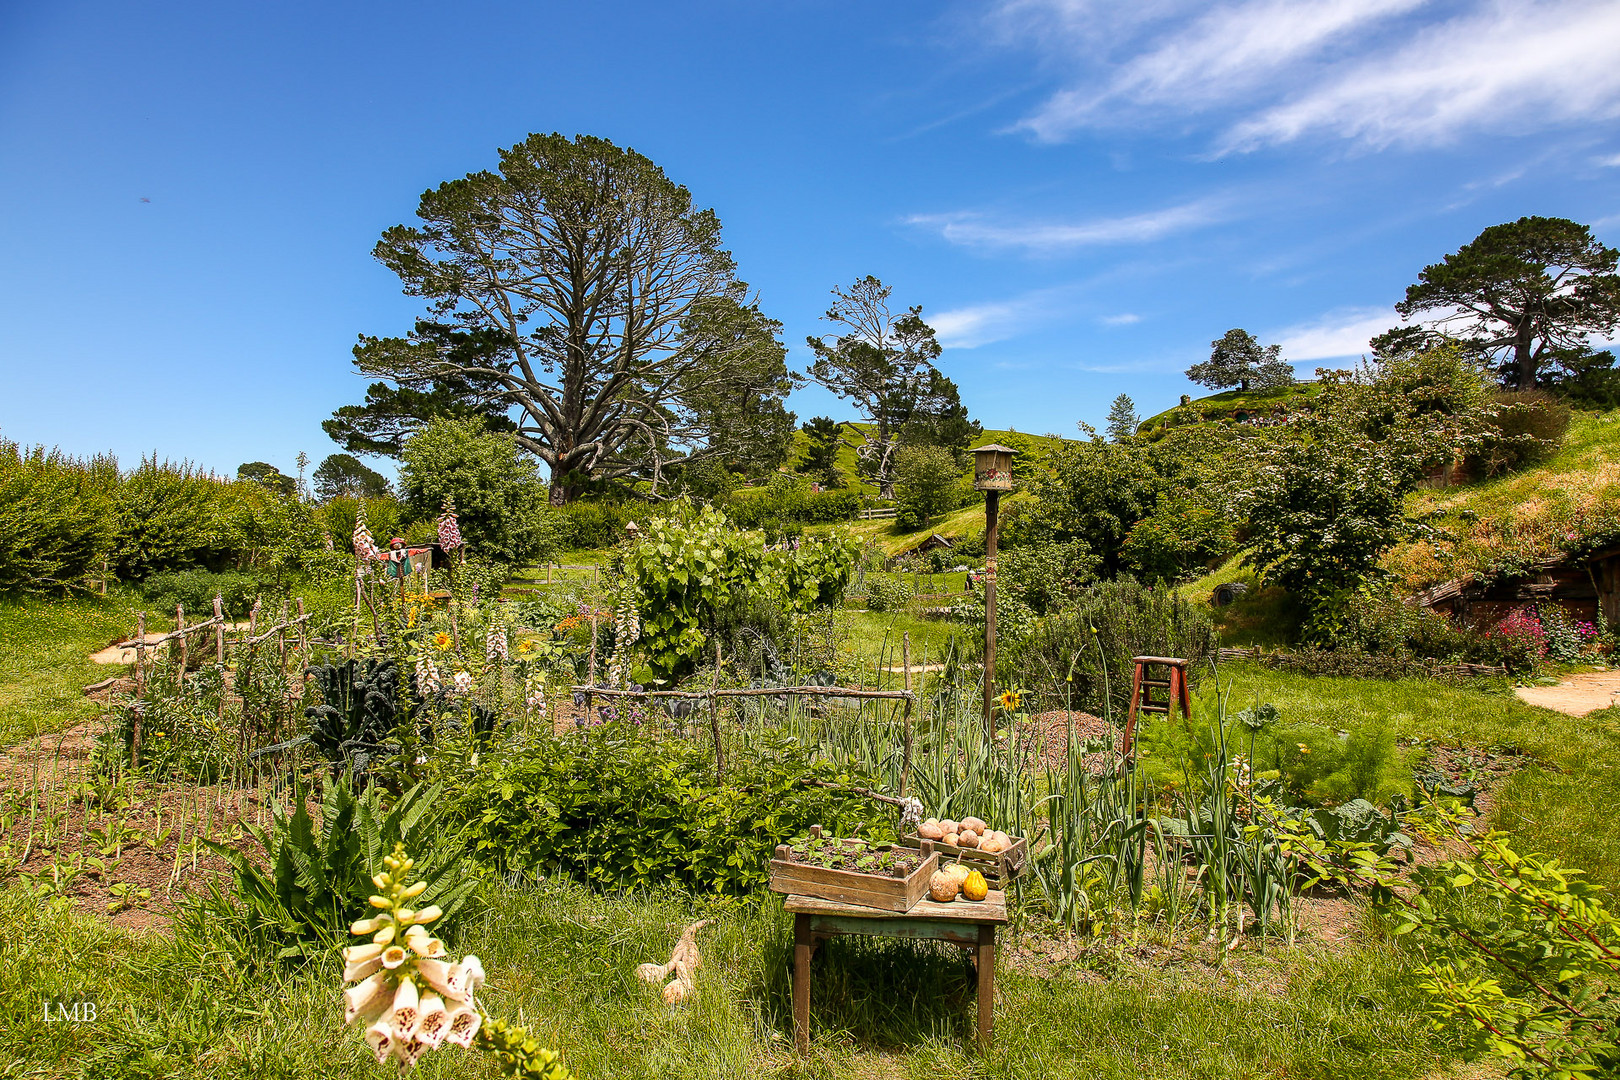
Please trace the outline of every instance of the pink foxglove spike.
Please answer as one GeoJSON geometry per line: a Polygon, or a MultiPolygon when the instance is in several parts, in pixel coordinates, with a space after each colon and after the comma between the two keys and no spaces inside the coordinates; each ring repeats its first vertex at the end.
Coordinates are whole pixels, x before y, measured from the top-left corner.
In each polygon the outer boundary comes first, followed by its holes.
{"type": "Polygon", "coordinates": [[[453,503],[447,501],[444,505],[443,511],[438,520],[438,532],[441,548],[447,551],[453,550],[463,545],[463,540],[459,529],[459,525],[453,503]]]}

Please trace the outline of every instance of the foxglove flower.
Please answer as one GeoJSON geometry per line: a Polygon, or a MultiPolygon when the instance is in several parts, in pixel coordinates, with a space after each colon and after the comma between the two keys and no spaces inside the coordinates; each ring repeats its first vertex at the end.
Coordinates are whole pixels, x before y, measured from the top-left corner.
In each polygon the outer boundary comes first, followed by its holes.
{"type": "Polygon", "coordinates": [[[492,662],[496,660],[505,661],[509,658],[508,647],[508,638],[505,628],[497,624],[490,627],[486,640],[486,658],[492,662]]]}
{"type": "Polygon", "coordinates": [[[446,551],[450,551],[462,546],[463,542],[453,503],[447,501],[443,506],[443,511],[438,520],[438,532],[441,548],[446,551]]]}
{"type": "Polygon", "coordinates": [[[442,686],[438,670],[431,657],[421,657],[416,664],[416,675],[419,692],[425,696],[437,692],[442,686]]]}
{"type": "Polygon", "coordinates": [[[473,680],[471,674],[465,671],[458,670],[454,673],[453,680],[453,686],[455,691],[463,693],[470,691],[473,685],[473,680]]]}
{"type": "Polygon", "coordinates": [[[380,555],[366,522],[363,506],[358,513],[352,539],[354,549],[357,559],[364,561],[377,559],[380,555]]]}

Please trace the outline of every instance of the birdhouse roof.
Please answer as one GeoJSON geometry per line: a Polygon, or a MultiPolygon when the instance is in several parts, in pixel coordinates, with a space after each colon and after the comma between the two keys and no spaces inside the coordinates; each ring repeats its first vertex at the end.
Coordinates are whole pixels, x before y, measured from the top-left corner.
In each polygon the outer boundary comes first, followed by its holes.
{"type": "Polygon", "coordinates": [[[970,452],[975,453],[988,451],[1015,454],[1020,451],[1000,444],[987,444],[987,445],[975,448],[970,452]]]}

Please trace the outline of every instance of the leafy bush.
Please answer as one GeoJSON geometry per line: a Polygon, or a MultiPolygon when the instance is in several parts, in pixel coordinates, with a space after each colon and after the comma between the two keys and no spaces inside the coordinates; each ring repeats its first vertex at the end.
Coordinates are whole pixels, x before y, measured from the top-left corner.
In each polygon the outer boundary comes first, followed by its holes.
{"type": "Polygon", "coordinates": [[[1037,615],[1050,614],[1072,604],[1088,582],[1094,579],[1098,560],[1083,543],[1072,541],[1065,543],[1040,543],[1010,550],[998,556],[998,609],[1003,599],[1021,602],[1037,615]]]}
{"type": "Polygon", "coordinates": [[[1127,577],[1090,586],[1077,600],[1073,609],[1036,620],[1028,634],[1009,643],[998,679],[999,684],[1021,686],[1040,695],[1049,706],[1061,706],[1067,697],[1075,707],[1102,715],[1107,707],[1121,718],[1128,709],[1135,655],[1173,656],[1188,659],[1190,677],[1196,683],[1218,643],[1209,606],[1190,602],[1171,589],[1147,587],[1127,577]]]}
{"type": "Polygon", "coordinates": [[[817,823],[836,835],[880,835],[888,815],[860,796],[802,784],[803,778],[867,784],[867,779],[839,775],[792,740],[761,735],[758,752],[730,757],[725,783],[716,784],[712,747],[678,740],[649,740],[627,725],[608,723],[583,740],[545,737],[482,756],[479,765],[452,785],[460,794],[450,811],[451,819],[470,822],[468,841],[478,858],[501,872],[566,873],[602,888],[647,890],[677,887],[701,892],[742,895],[765,886],[773,847],[817,823]]]}
{"type": "Polygon", "coordinates": [[[1581,660],[1585,651],[1596,641],[1598,634],[1596,626],[1591,622],[1576,620],[1563,608],[1555,604],[1546,604],[1539,607],[1539,617],[1546,643],[1547,655],[1557,662],[1572,663],[1581,660]]]}
{"type": "Polygon", "coordinates": [[[1444,660],[1460,660],[1470,655],[1475,643],[1471,634],[1455,625],[1442,614],[1398,597],[1383,583],[1368,583],[1362,587],[1339,594],[1332,605],[1319,610],[1313,620],[1323,647],[1383,656],[1420,657],[1444,660]]]}
{"type": "Polygon", "coordinates": [[[112,558],[120,579],[141,581],[154,573],[195,568],[222,570],[233,564],[242,548],[242,500],[249,496],[273,497],[267,488],[250,481],[237,485],[206,473],[187,463],[176,464],[147,458],[117,486],[113,497],[116,528],[112,558]]]}
{"type": "Polygon", "coordinates": [[[594,500],[578,500],[559,509],[558,545],[562,549],[587,549],[612,547],[625,539],[625,525],[632,520],[640,522],[648,518],[648,507],[639,504],[594,500]]]}
{"type": "Polygon", "coordinates": [[[944,447],[920,445],[904,446],[897,454],[893,466],[897,489],[898,509],[896,527],[904,532],[926,527],[937,517],[955,508],[959,500],[959,490],[962,486],[962,470],[954,455],[944,447]]]}
{"type": "Polygon", "coordinates": [[[703,658],[712,633],[733,630],[753,610],[780,615],[799,613],[840,601],[852,575],[858,550],[856,542],[841,533],[809,538],[796,550],[766,551],[759,534],[739,532],[720,512],[708,507],[679,522],[668,518],[651,520],[625,555],[623,565],[627,589],[638,615],[647,662],[656,678],[685,674],[703,658]]]}
{"type": "Polygon", "coordinates": [[[279,960],[309,960],[325,956],[347,935],[349,922],[374,892],[372,869],[401,842],[416,856],[418,880],[428,882],[419,906],[437,905],[444,912],[440,927],[450,927],[473,899],[478,882],[458,836],[444,835],[445,816],[441,788],[417,785],[386,807],[381,789],[373,786],[358,796],[346,780],[339,778],[328,784],[321,803],[319,826],[311,816],[302,790],[296,793],[291,816],[276,815],[269,830],[243,823],[268,856],[267,868],[229,845],[204,842],[232,866],[235,897],[245,908],[252,938],[275,949],[279,960]]]}
{"type": "Polygon", "coordinates": [[[1538,616],[1533,608],[1523,607],[1514,610],[1488,629],[1485,634],[1486,642],[1494,647],[1501,664],[1514,675],[1530,675],[1539,670],[1548,650],[1546,633],[1538,616]]]}
{"type": "Polygon", "coordinates": [[[1615,1024],[1620,998],[1620,920],[1605,906],[1605,890],[1583,879],[1583,872],[1542,856],[1516,854],[1500,833],[1485,837],[1468,857],[1414,870],[1417,887],[1401,908],[1396,934],[1412,934],[1428,958],[1420,985],[1430,998],[1430,1014],[1437,1030],[1459,1030],[1468,1040],[1470,1056],[1492,1055],[1512,1065],[1511,1075],[1529,1077],[1614,1076],[1620,1069],[1620,1031],[1615,1024]]]}
{"type": "Polygon", "coordinates": [[[866,577],[866,595],[867,607],[873,612],[889,612],[903,609],[913,594],[911,579],[902,574],[883,574],[873,573],[866,577]]]}
{"type": "Polygon", "coordinates": [[[61,593],[82,586],[86,575],[98,569],[112,539],[109,492],[117,480],[116,464],[104,460],[80,461],[38,447],[25,451],[14,442],[0,440],[0,592],[61,593]]]}
{"type": "Polygon", "coordinates": [[[727,516],[741,527],[779,534],[792,525],[825,524],[850,521],[862,506],[860,495],[852,490],[814,492],[803,479],[778,473],[765,487],[737,491],[723,504],[727,516]]]}
{"type": "Polygon", "coordinates": [[[1487,422],[1487,430],[1478,447],[1465,458],[1465,470],[1472,477],[1493,477],[1527,468],[1550,458],[1562,445],[1571,420],[1571,407],[1546,391],[1527,390],[1497,393],[1494,413],[1487,422]]]}
{"type": "Polygon", "coordinates": [[[455,504],[463,539],[474,552],[507,563],[530,563],[550,554],[545,547],[557,534],[548,528],[549,491],[538,472],[536,459],[518,447],[512,434],[487,431],[481,419],[436,419],[407,440],[402,453],[400,487],[407,510],[418,519],[436,518],[446,500],[455,504]]]}
{"type": "Polygon", "coordinates": [[[182,571],[168,571],[152,575],[141,586],[145,598],[171,614],[177,604],[183,606],[189,618],[211,616],[213,600],[216,596],[222,598],[225,614],[232,619],[246,618],[256,597],[260,595],[262,585],[254,575],[235,571],[215,572],[199,569],[182,571]]]}

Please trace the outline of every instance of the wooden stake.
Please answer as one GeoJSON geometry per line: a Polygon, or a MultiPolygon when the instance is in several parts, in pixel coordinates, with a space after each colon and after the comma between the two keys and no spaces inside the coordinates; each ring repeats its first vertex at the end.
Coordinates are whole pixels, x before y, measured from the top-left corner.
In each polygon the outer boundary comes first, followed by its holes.
{"type": "Polygon", "coordinates": [[[225,711],[226,692],[225,675],[226,633],[224,620],[222,596],[216,595],[213,602],[213,607],[216,624],[215,630],[216,646],[216,661],[219,668],[221,681],[217,715],[222,730],[225,711]]]}
{"type": "Polygon", "coordinates": [[[146,632],[144,610],[137,613],[135,687],[136,698],[140,699],[144,693],[145,681],[144,677],[145,641],[146,632]]]}
{"type": "MultiPolygon", "coordinates": [[[[710,708],[711,727],[714,741],[716,761],[715,765],[717,784],[723,784],[724,770],[724,760],[719,717],[719,699],[717,694],[711,693],[709,704],[710,708]]],[[[721,660],[721,649],[718,639],[715,644],[715,667],[712,685],[712,691],[718,691],[719,687],[721,660]]]]}
{"type": "MultiPolygon", "coordinates": [[[[903,751],[902,774],[900,780],[900,795],[904,798],[908,793],[908,788],[913,746],[912,711],[912,700],[909,696],[905,701],[903,717],[903,751]]],[[[912,689],[909,649],[909,632],[904,632],[902,640],[902,649],[904,688],[909,695],[912,689]]]]}
{"type": "MultiPolygon", "coordinates": [[[[592,606],[591,619],[591,641],[587,683],[588,687],[595,687],[597,680],[597,650],[598,626],[594,594],[591,601],[592,606]]],[[[587,726],[593,714],[594,695],[587,689],[585,704],[586,715],[585,722],[587,726]]]]}
{"type": "Polygon", "coordinates": [[[999,491],[990,489],[986,494],[986,550],[985,600],[986,606],[985,645],[983,689],[983,718],[987,731],[993,732],[993,706],[995,698],[996,622],[996,592],[999,491]]]}
{"type": "Polygon", "coordinates": [[[176,609],[176,631],[179,643],[179,674],[177,680],[177,686],[183,692],[188,663],[188,646],[183,609],[183,605],[177,604],[176,609]]]}
{"type": "Polygon", "coordinates": [[[296,603],[298,615],[299,641],[299,646],[304,661],[307,665],[309,658],[308,648],[307,625],[305,618],[305,605],[302,597],[298,597],[296,603]]]}

